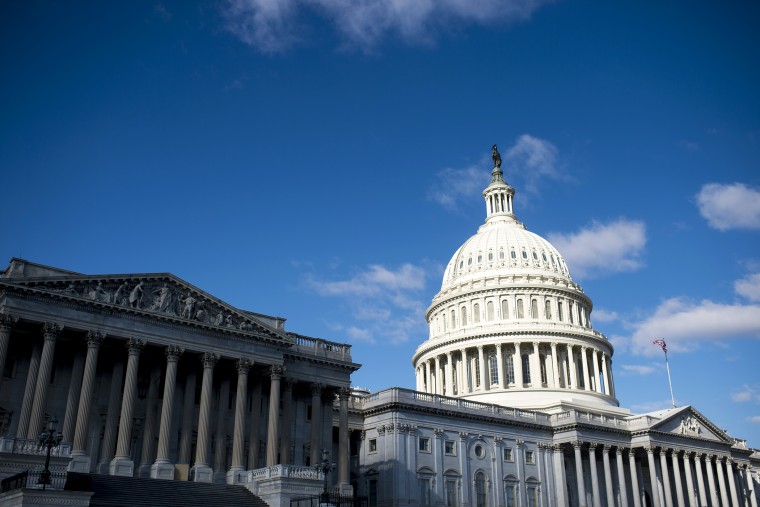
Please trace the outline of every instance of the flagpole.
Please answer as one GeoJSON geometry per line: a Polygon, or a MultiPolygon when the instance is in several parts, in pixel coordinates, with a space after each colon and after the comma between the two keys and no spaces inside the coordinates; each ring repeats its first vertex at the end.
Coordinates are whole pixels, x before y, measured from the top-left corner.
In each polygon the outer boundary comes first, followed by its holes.
{"type": "Polygon", "coordinates": [[[665,357],[666,367],[667,371],[670,390],[672,404],[673,408],[676,408],[673,392],[671,377],[670,373],[668,360],[667,356],[667,352],[666,350],[664,351],[665,357]]]}

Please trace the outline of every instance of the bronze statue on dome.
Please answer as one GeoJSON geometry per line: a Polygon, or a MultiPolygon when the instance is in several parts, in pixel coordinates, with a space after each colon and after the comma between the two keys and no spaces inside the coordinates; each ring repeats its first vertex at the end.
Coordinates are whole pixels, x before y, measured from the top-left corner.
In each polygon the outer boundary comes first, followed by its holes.
{"type": "Polygon", "coordinates": [[[498,147],[495,143],[492,147],[492,158],[494,163],[494,167],[497,168],[501,169],[500,168],[502,161],[501,157],[497,148],[498,147]]]}

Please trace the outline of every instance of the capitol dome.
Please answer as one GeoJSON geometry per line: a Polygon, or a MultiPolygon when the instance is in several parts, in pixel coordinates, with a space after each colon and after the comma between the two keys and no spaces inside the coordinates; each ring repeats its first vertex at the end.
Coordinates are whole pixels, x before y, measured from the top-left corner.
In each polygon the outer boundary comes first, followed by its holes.
{"type": "Polygon", "coordinates": [[[499,153],[494,146],[494,167],[491,181],[483,193],[486,205],[486,220],[472,236],[454,253],[445,270],[440,291],[433,299],[426,316],[429,326],[429,338],[418,347],[413,358],[418,391],[521,408],[551,410],[566,405],[617,407],[612,376],[611,359],[613,348],[604,335],[593,329],[591,323],[592,302],[574,281],[560,252],[544,238],[527,230],[513,212],[515,190],[504,181],[499,153]]]}

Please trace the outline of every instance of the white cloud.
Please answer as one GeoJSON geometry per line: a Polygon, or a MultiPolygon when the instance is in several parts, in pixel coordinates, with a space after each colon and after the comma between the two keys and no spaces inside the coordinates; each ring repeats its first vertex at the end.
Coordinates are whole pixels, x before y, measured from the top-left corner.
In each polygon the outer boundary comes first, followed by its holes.
{"type": "Polygon", "coordinates": [[[329,22],[342,38],[346,46],[369,52],[387,39],[395,38],[411,44],[428,43],[434,40],[439,31],[447,31],[456,26],[465,24],[500,25],[529,19],[534,11],[549,0],[483,0],[476,2],[469,0],[226,0],[221,9],[226,22],[225,28],[242,41],[266,53],[283,51],[298,41],[294,33],[308,34],[308,30],[299,26],[298,22],[307,14],[315,15],[329,22]]]}
{"type": "Polygon", "coordinates": [[[672,400],[668,398],[668,400],[645,402],[639,404],[635,404],[631,406],[631,410],[638,413],[645,413],[663,410],[672,408],[672,400]]]}
{"type": "Polygon", "coordinates": [[[760,191],[751,188],[742,183],[722,184],[710,183],[704,185],[696,197],[698,206],[701,216],[707,220],[710,227],[723,231],[731,229],[760,229],[760,191]]]}
{"type": "Polygon", "coordinates": [[[502,168],[505,174],[505,179],[509,182],[516,180],[521,181],[520,188],[528,194],[538,194],[541,181],[548,179],[563,180],[567,177],[560,171],[558,161],[559,156],[557,148],[550,142],[524,133],[516,141],[505,153],[502,168]]]}
{"type": "Polygon", "coordinates": [[[656,371],[656,368],[652,366],[640,365],[634,365],[620,364],[623,374],[627,374],[648,375],[656,371]]]}
{"type": "Polygon", "coordinates": [[[390,343],[402,343],[412,339],[419,340],[427,334],[424,314],[426,305],[420,298],[420,293],[425,287],[427,276],[425,269],[406,262],[395,270],[381,265],[373,265],[347,279],[327,281],[308,276],[305,281],[311,289],[324,296],[343,298],[349,309],[341,323],[332,325],[334,329],[344,332],[352,342],[375,343],[379,341],[390,343]]]}
{"type": "Polygon", "coordinates": [[[428,192],[428,199],[441,205],[450,210],[456,210],[463,200],[476,199],[488,183],[490,175],[487,169],[482,166],[471,166],[463,169],[446,168],[438,172],[435,180],[428,192]]]}
{"type": "Polygon", "coordinates": [[[756,388],[752,386],[745,384],[740,391],[737,391],[731,394],[731,400],[738,403],[742,403],[751,402],[760,403],[760,391],[756,388]]]}
{"type": "Polygon", "coordinates": [[[609,311],[602,309],[594,309],[591,314],[590,318],[596,322],[608,323],[613,322],[619,320],[619,314],[614,311],[609,311]]]}
{"type": "Polygon", "coordinates": [[[632,271],[641,267],[640,257],[647,241],[645,224],[640,221],[628,220],[622,218],[607,224],[595,222],[575,233],[570,234],[554,233],[547,234],[547,238],[560,252],[564,257],[573,275],[579,278],[591,277],[608,272],[617,272],[632,271]]]}
{"type": "Polygon", "coordinates": [[[735,281],[734,286],[735,292],[751,301],[760,301],[760,273],[755,273],[749,275],[742,279],[735,281]]]}
{"type": "Polygon", "coordinates": [[[660,347],[652,344],[652,340],[661,337],[668,343],[668,351],[682,352],[695,350],[702,343],[718,344],[727,341],[744,338],[760,339],[760,305],[722,304],[706,300],[694,302],[684,298],[671,298],[662,302],[651,316],[633,324],[634,329],[628,348],[632,353],[651,356],[662,354],[660,347]]]}
{"type": "Polygon", "coordinates": [[[752,416],[747,419],[748,421],[749,422],[753,424],[760,425],[760,415],[756,416],[752,416]]]}

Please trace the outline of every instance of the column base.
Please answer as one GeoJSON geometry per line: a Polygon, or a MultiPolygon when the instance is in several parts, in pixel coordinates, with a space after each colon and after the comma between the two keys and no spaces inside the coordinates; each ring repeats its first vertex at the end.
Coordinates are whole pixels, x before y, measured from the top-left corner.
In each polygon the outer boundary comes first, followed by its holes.
{"type": "Polygon", "coordinates": [[[210,466],[206,465],[195,465],[191,470],[190,474],[191,476],[191,480],[195,482],[205,482],[209,483],[213,482],[214,475],[213,470],[210,466]]]}
{"type": "Polygon", "coordinates": [[[226,484],[245,484],[247,481],[247,471],[242,467],[232,467],[226,474],[226,484]]]}
{"type": "Polygon", "coordinates": [[[90,473],[91,459],[89,455],[83,452],[79,451],[74,451],[71,456],[71,460],[67,467],[67,471],[85,473],[90,473]]]}
{"type": "Polygon", "coordinates": [[[144,463],[139,465],[137,476],[141,478],[150,478],[151,476],[151,472],[152,466],[153,465],[144,463]]]}
{"type": "Polygon", "coordinates": [[[157,479],[174,480],[175,476],[175,468],[174,464],[165,462],[157,462],[150,466],[150,478],[157,479]]]}
{"type": "Polygon", "coordinates": [[[121,457],[117,457],[112,460],[109,467],[109,475],[118,476],[133,477],[134,473],[134,462],[130,459],[121,457]]]}

